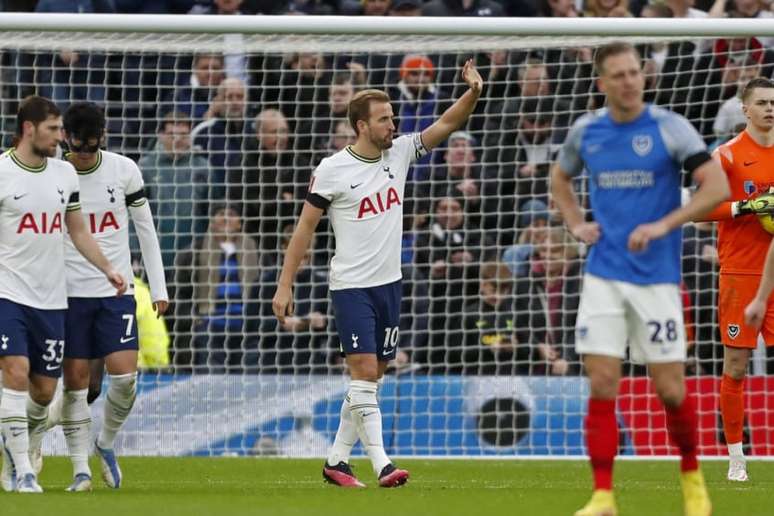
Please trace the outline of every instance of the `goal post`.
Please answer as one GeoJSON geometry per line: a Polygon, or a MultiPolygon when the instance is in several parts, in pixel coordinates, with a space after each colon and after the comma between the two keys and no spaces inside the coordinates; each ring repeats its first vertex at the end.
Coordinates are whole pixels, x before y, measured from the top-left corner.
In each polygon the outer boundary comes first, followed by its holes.
{"type": "MultiPolygon", "coordinates": [[[[581,457],[585,452],[581,431],[588,390],[574,346],[574,325],[586,249],[566,235],[549,196],[547,173],[570,126],[580,115],[603,106],[592,66],[593,49],[611,40],[631,41],[642,55],[646,78],[646,100],[685,115],[712,147],[731,138],[745,121],[738,100],[739,85],[754,75],[773,76],[774,26],[766,19],[416,18],[257,16],[195,16],[4,13],[0,20],[0,145],[11,146],[18,102],[31,93],[51,97],[62,109],[84,99],[104,106],[107,122],[104,150],[123,153],[139,164],[156,221],[172,300],[167,322],[170,344],[166,355],[144,362],[134,411],[116,444],[118,453],[142,455],[236,455],[323,456],[333,439],[347,382],[327,288],[328,264],[336,244],[324,218],[295,286],[296,316],[281,326],[270,313],[283,248],[300,210],[314,166],[355,140],[345,112],[349,97],[362,88],[381,88],[391,95],[398,135],[421,131],[466,89],[458,74],[466,59],[473,58],[485,81],[483,96],[469,121],[429,156],[413,165],[404,195],[403,294],[400,331],[383,336],[398,341],[401,354],[380,389],[387,452],[393,455],[463,457],[581,457]]],[[[707,224],[690,224],[683,231],[683,296],[689,342],[688,388],[698,399],[702,455],[724,454],[718,397],[722,359],[716,308],[718,271],[715,228],[707,224]]],[[[663,413],[640,366],[626,362],[618,408],[622,455],[647,457],[671,455],[663,413]]],[[[753,456],[774,456],[774,362],[757,350],[747,385],[746,445],[753,456]]],[[[45,441],[48,452],[65,453],[64,439],[57,433],[45,441]]]]}

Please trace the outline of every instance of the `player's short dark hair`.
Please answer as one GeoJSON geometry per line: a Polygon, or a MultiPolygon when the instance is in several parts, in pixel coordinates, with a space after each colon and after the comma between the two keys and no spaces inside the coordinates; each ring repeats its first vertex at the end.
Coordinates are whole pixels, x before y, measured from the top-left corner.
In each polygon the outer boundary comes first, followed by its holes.
{"type": "Polygon", "coordinates": [[[356,93],[350,101],[348,108],[348,118],[352,127],[357,135],[359,135],[357,124],[358,120],[368,121],[370,113],[370,106],[372,102],[390,102],[390,98],[384,91],[376,89],[367,89],[356,93]]]}
{"type": "Polygon", "coordinates": [[[101,138],[105,127],[105,118],[104,111],[101,107],[94,103],[88,102],[78,102],[73,104],[65,111],[63,119],[63,126],[68,135],[73,136],[84,142],[92,138],[101,138]]]}
{"type": "Polygon", "coordinates": [[[770,79],[763,77],[756,77],[747,82],[743,89],[741,97],[743,103],[747,101],[752,94],[755,89],[760,88],[764,88],[769,89],[774,88],[774,82],[770,79]]]}
{"type": "Polygon", "coordinates": [[[20,137],[23,133],[23,126],[24,122],[31,122],[36,126],[45,121],[51,116],[58,117],[62,115],[59,109],[51,100],[40,96],[35,95],[26,97],[20,104],[17,115],[17,121],[16,134],[20,137]]]}
{"type": "Polygon", "coordinates": [[[594,55],[594,68],[598,76],[601,75],[603,72],[605,62],[608,58],[622,54],[631,53],[640,61],[640,55],[636,48],[629,43],[621,41],[616,41],[603,45],[597,49],[594,55]]]}

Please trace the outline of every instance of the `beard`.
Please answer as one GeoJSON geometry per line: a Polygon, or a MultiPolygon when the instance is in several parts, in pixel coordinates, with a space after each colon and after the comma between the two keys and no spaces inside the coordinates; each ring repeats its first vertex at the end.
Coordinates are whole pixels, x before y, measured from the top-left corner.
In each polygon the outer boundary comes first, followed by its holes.
{"type": "Polygon", "coordinates": [[[43,158],[48,158],[56,156],[56,146],[52,149],[39,147],[39,146],[33,143],[31,147],[32,152],[37,156],[43,158]]]}
{"type": "Polygon", "coordinates": [[[391,136],[380,139],[371,139],[371,143],[380,150],[386,150],[392,147],[393,143],[393,140],[391,136]]]}

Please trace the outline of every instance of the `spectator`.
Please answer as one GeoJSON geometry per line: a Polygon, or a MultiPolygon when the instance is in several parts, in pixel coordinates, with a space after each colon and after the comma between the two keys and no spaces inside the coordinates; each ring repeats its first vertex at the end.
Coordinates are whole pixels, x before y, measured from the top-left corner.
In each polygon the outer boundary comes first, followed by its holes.
{"type": "MultiPolygon", "coordinates": [[[[178,253],[175,266],[178,290],[176,294],[177,331],[184,335],[187,326],[191,327],[193,337],[190,349],[178,349],[181,359],[189,358],[189,364],[177,362],[181,365],[193,366],[195,372],[224,373],[238,373],[257,370],[258,360],[258,350],[245,347],[244,330],[244,311],[250,288],[258,273],[258,252],[253,241],[244,234],[240,217],[234,209],[222,206],[214,208],[207,234],[187,252],[178,253]]],[[[185,342],[182,337],[177,345],[185,342]]]]}
{"type": "Polygon", "coordinates": [[[530,259],[536,250],[536,246],[541,245],[546,239],[548,234],[549,214],[547,205],[541,201],[533,199],[523,204],[520,210],[519,221],[520,230],[517,243],[505,249],[502,259],[509,268],[514,276],[520,277],[527,276],[529,271],[530,259]]]}
{"type": "MultiPolygon", "coordinates": [[[[770,18],[774,15],[771,11],[767,10],[768,3],[761,0],[733,0],[730,2],[727,0],[715,0],[708,12],[709,17],[722,18],[722,17],[745,18],[770,18]]],[[[757,38],[764,47],[771,48],[774,46],[774,37],[762,37],[757,38]]]]}
{"type": "Polygon", "coordinates": [[[146,191],[155,218],[162,257],[166,269],[171,270],[176,254],[179,250],[189,248],[196,237],[203,234],[206,229],[207,221],[208,185],[208,164],[206,159],[193,153],[190,136],[190,122],[183,113],[174,112],[167,114],[162,122],[155,147],[141,158],[138,164],[143,173],[146,191]]]}
{"type": "Polygon", "coordinates": [[[432,167],[431,181],[420,186],[417,197],[426,201],[421,203],[419,210],[423,212],[429,211],[429,204],[435,199],[451,196],[461,196],[464,200],[469,224],[473,227],[480,227],[481,217],[483,209],[482,196],[484,187],[481,169],[477,162],[474,147],[476,143],[474,137],[466,131],[454,131],[447,140],[447,149],[444,154],[444,163],[437,166],[432,167]]]}
{"type": "Polygon", "coordinates": [[[242,173],[244,165],[244,156],[246,137],[249,126],[247,110],[245,83],[236,78],[227,78],[222,81],[218,88],[218,92],[204,116],[205,120],[192,129],[191,137],[197,149],[208,156],[211,169],[210,180],[211,189],[210,193],[211,199],[223,199],[225,195],[225,181],[230,175],[242,173]]]}
{"type": "MultiPolygon", "coordinates": [[[[189,12],[190,14],[207,15],[205,14],[222,15],[241,15],[241,6],[244,0],[212,0],[212,5],[195,5],[189,12]]],[[[248,84],[247,63],[247,58],[245,54],[234,51],[224,53],[224,60],[226,77],[239,79],[244,84],[248,84]]],[[[244,46],[244,38],[242,34],[230,33],[223,36],[224,49],[238,49],[244,46]]]]}
{"type": "Polygon", "coordinates": [[[432,0],[422,5],[422,16],[469,16],[484,17],[503,16],[505,15],[502,5],[495,1],[491,0],[432,0]]]}
{"type": "Polygon", "coordinates": [[[632,14],[629,10],[629,4],[628,0],[586,0],[585,2],[584,17],[632,17],[632,14]]]}
{"type": "MultiPolygon", "coordinates": [[[[328,324],[328,279],[326,270],[315,266],[311,260],[311,249],[308,248],[297,273],[294,292],[294,313],[281,325],[273,314],[271,304],[280,271],[279,265],[282,261],[277,257],[276,265],[267,270],[252,287],[247,310],[247,338],[252,341],[248,348],[260,348],[260,364],[262,373],[308,374],[312,372],[326,372],[328,359],[328,335],[326,331],[328,324]]],[[[282,254],[286,250],[294,227],[290,225],[283,229],[281,248],[282,254]]]]}
{"type": "MultiPolygon", "coordinates": [[[[505,163],[505,158],[502,154],[505,148],[513,145],[513,135],[518,131],[522,113],[529,112],[521,106],[526,99],[536,97],[540,101],[543,111],[552,113],[554,126],[553,138],[558,141],[562,140],[576,110],[568,101],[561,97],[557,97],[552,94],[551,85],[548,67],[541,59],[530,57],[518,68],[518,75],[519,97],[494,101],[491,106],[487,106],[488,117],[485,123],[484,153],[483,162],[485,166],[505,163]]],[[[589,74],[591,66],[589,62],[589,74]]]]}
{"type": "Polygon", "coordinates": [[[393,0],[390,5],[389,15],[394,16],[422,16],[422,0],[393,0]]]}
{"type": "Polygon", "coordinates": [[[333,128],[333,133],[330,138],[327,148],[327,155],[331,155],[343,149],[349,145],[355,144],[356,139],[356,135],[354,130],[348,120],[344,119],[334,121],[333,128]]]}
{"type": "Polygon", "coordinates": [[[315,121],[326,108],[320,107],[328,104],[326,96],[329,91],[322,86],[331,84],[331,79],[325,59],[321,53],[298,53],[290,56],[286,62],[282,72],[280,99],[280,108],[289,122],[291,131],[295,134],[301,136],[295,143],[295,147],[298,153],[307,162],[311,161],[314,127],[315,121]]]}
{"type": "Polygon", "coordinates": [[[519,333],[526,333],[515,318],[515,301],[513,277],[506,266],[498,262],[489,262],[482,265],[479,282],[478,299],[466,306],[461,331],[453,332],[449,339],[449,348],[446,354],[447,372],[452,373],[487,375],[502,375],[529,374],[531,353],[530,344],[519,339],[519,333]]]}
{"type": "MultiPolygon", "coordinates": [[[[73,101],[90,101],[103,105],[106,99],[105,80],[105,70],[106,60],[105,55],[86,51],[74,51],[70,49],[62,49],[57,54],[36,56],[34,64],[41,74],[37,81],[41,84],[40,94],[51,99],[63,110],[73,101]]],[[[40,0],[34,11],[38,13],[115,13],[115,8],[111,0],[81,0],[77,1],[57,0],[40,0]]]]}
{"type": "Polygon", "coordinates": [[[186,79],[186,83],[177,85],[171,98],[172,108],[185,113],[195,125],[204,120],[218,90],[219,86],[225,77],[223,56],[219,54],[203,53],[195,55],[193,62],[193,71],[186,79]]]}
{"type": "Polygon", "coordinates": [[[280,110],[266,109],[258,114],[255,120],[255,135],[249,143],[243,169],[232,169],[232,173],[228,176],[229,192],[229,199],[241,206],[245,219],[246,233],[259,241],[259,247],[264,254],[264,259],[273,260],[279,244],[279,234],[282,227],[292,222],[297,208],[302,202],[310,177],[310,172],[307,166],[300,168],[294,167],[294,153],[290,151],[291,145],[288,122],[280,110]]]}
{"type": "MultiPolygon", "coordinates": [[[[400,80],[390,93],[390,97],[398,107],[398,119],[397,132],[401,134],[408,134],[422,131],[431,125],[435,119],[435,113],[444,111],[439,99],[443,98],[434,84],[435,68],[429,57],[419,54],[412,54],[404,56],[400,68],[400,80]]],[[[427,179],[429,175],[428,165],[431,158],[430,154],[416,161],[409,175],[415,179],[427,179]]]]}
{"type": "Polygon", "coordinates": [[[416,250],[415,259],[422,275],[429,278],[430,310],[430,362],[434,364],[443,364],[445,358],[446,335],[453,323],[449,316],[461,312],[463,307],[476,295],[478,279],[478,263],[494,254],[492,242],[481,233],[468,225],[463,207],[463,201],[458,197],[442,197],[435,202],[432,222],[428,229],[418,234],[415,246],[416,250]]]}
{"type": "Polygon", "coordinates": [[[574,0],[541,0],[539,10],[540,15],[546,17],[578,17],[578,12],[574,0]]]}
{"type": "Polygon", "coordinates": [[[315,149],[323,149],[327,147],[334,129],[334,125],[335,121],[347,118],[347,113],[349,102],[355,93],[355,89],[351,73],[338,73],[333,76],[331,84],[328,90],[328,102],[320,106],[315,115],[312,144],[315,149]]]}
{"type": "Polygon", "coordinates": [[[514,243],[516,228],[516,213],[520,204],[529,199],[538,199],[548,204],[548,180],[549,168],[559,148],[553,134],[554,118],[549,98],[530,97],[524,99],[520,107],[522,111],[515,133],[507,134],[513,139],[504,141],[500,153],[497,180],[488,183],[485,193],[491,207],[486,209],[485,229],[498,230],[499,245],[509,246],[514,243]]]}
{"type": "Polygon", "coordinates": [[[534,351],[531,363],[530,374],[546,373],[552,375],[561,375],[578,372],[579,360],[574,351],[575,323],[580,298],[581,278],[581,264],[578,247],[573,238],[563,226],[554,226],[548,230],[546,239],[536,246],[536,252],[532,257],[528,276],[516,279],[516,319],[521,330],[520,342],[529,344],[534,351]]]}
{"type": "Polygon", "coordinates": [[[715,119],[713,126],[713,130],[716,137],[720,140],[727,140],[735,134],[735,129],[741,124],[746,124],[746,118],[742,109],[741,94],[744,87],[750,80],[760,75],[761,67],[754,59],[748,59],[746,63],[739,68],[737,78],[735,95],[731,97],[722,104],[715,119]]]}
{"type": "Polygon", "coordinates": [[[196,0],[115,0],[116,12],[120,13],[139,14],[186,14],[194,5],[196,0]]]}

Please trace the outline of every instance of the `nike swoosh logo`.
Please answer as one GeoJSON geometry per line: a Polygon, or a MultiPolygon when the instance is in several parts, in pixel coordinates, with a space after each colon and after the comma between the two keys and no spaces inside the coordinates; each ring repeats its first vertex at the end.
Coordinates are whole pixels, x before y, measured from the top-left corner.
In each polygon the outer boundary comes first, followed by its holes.
{"type": "Polygon", "coordinates": [[[11,436],[15,438],[25,433],[25,431],[21,431],[17,432],[11,432],[11,436]]]}
{"type": "Polygon", "coordinates": [[[383,350],[383,356],[386,356],[392,353],[392,350],[383,350]]]}
{"type": "Polygon", "coordinates": [[[757,163],[757,161],[745,161],[744,164],[744,166],[749,166],[753,164],[757,163]]]}
{"type": "Polygon", "coordinates": [[[24,193],[26,194],[16,195],[14,195],[13,198],[14,200],[18,200],[24,197],[29,194],[24,193]]]}
{"type": "Polygon", "coordinates": [[[54,365],[48,364],[46,366],[46,370],[51,371],[59,369],[62,366],[58,365],[54,365]]]}
{"type": "Polygon", "coordinates": [[[135,339],[135,337],[132,337],[128,338],[122,337],[120,340],[121,343],[126,343],[131,341],[135,339]]]}
{"type": "Polygon", "coordinates": [[[350,185],[350,188],[353,189],[354,189],[362,185],[363,184],[362,182],[354,185],[350,185]]]}

